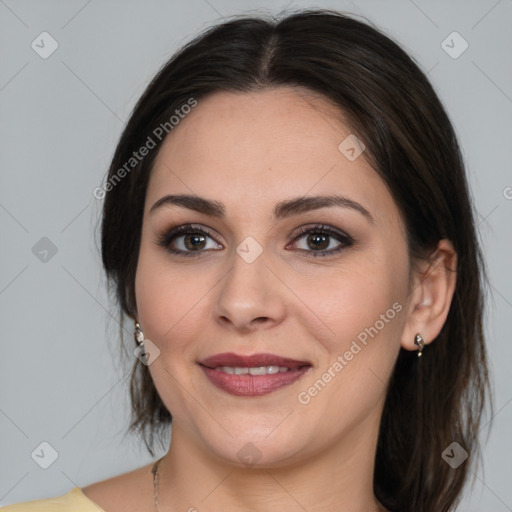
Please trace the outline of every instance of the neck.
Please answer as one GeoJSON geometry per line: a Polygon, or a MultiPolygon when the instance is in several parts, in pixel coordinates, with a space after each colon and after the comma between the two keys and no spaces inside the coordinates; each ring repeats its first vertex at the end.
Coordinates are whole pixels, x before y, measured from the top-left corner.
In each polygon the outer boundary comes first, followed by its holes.
{"type": "Polygon", "coordinates": [[[316,512],[380,512],[384,510],[373,495],[373,471],[378,429],[371,430],[372,421],[367,421],[367,428],[360,424],[351,432],[344,435],[343,440],[327,450],[303,461],[284,466],[260,468],[255,467],[241,468],[214,456],[206,450],[178,424],[173,424],[172,438],[169,451],[159,465],[159,508],[161,512],[176,510],[211,512],[219,510],[235,510],[257,512],[268,511],[270,503],[273,509],[281,507],[285,510],[316,512]]]}

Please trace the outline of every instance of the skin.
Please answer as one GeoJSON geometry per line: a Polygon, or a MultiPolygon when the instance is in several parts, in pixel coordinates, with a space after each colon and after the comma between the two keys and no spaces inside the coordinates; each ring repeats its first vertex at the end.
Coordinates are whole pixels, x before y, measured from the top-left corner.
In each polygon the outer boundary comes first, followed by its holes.
{"type": "MultiPolygon", "coordinates": [[[[456,255],[449,240],[441,240],[431,263],[417,260],[409,282],[410,264],[401,216],[385,184],[362,155],[351,162],[337,147],[352,131],[329,101],[300,89],[280,88],[240,94],[220,92],[199,101],[198,106],[172,131],[157,156],[147,191],[136,283],[137,316],[146,337],[161,350],[149,369],[159,394],[173,416],[172,441],[160,468],[159,510],[232,510],[269,511],[269,507],[292,511],[325,512],[345,510],[361,512],[384,510],[375,498],[372,485],[377,436],[388,380],[400,348],[415,350],[414,335],[420,331],[427,344],[437,336],[446,320],[455,286],[456,255]],[[252,353],[268,352],[310,362],[313,367],[299,381],[265,396],[235,397],[213,386],[196,362],[219,352],[252,353]],[[357,210],[336,206],[324,207],[277,220],[271,216],[276,204],[285,199],[340,193],[362,205],[374,218],[373,224],[357,210]],[[155,241],[172,226],[195,223],[211,232],[203,249],[193,257],[171,254],[155,241]],[[397,302],[402,308],[352,357],[306,405],[297,398],[317,382],[367,327],[373,326],[397,302]],[[354,244],[325,257],[314,257],[315,246],[306,235],[296,240],[297,227],[330,226],[354,237],[354,244]],[[226,216],[219,218],[169,204],[150,212],[151,205],[167,194],[191,194],[223,203],[226,216]],[[262,248],[260,257],[248,264],[235,250],[250,235],[262,248]],[[236,454],[249,442],[261,458],[248,467],[236,454]]],[[[153,492],[150,466],[85,488],[83,492],[106,510],[152,510],[153,492]]],[[[172,246],[186,250],[186,235],[178,235],[172,246]]],[[[337,239],[329,236],[329,250],[341,246],[337,239]]]]}

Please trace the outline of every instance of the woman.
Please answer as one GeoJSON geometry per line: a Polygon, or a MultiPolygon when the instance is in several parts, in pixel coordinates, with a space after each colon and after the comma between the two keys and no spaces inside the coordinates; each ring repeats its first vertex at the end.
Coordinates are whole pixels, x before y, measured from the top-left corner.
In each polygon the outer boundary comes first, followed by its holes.
{"type": "Polygon", "coordinates": [[[482,317],[485,275],[463,163],[451,123],[425,75],[397,44],[370,26],[333,11],[315,10],[296,13],[276,22],[262,18],[240,18],[209,29],[177,53],[154,78],[136,106],[120,140],[105,184],[97,193],[105,196],[102,230],[102,258],[123,314],[133,321],[136,345],[131,387],[133,418],[130,429],[141,434],[150,453],[172,421],[172,438],[166,455],[150,466],[72,491],[61,497],[5,507],[6,512],[42,510],[121,511],[229,510],[388,511],[436,512],[454,510],[479,451],[478,430],[489,387],[482,317]]]}

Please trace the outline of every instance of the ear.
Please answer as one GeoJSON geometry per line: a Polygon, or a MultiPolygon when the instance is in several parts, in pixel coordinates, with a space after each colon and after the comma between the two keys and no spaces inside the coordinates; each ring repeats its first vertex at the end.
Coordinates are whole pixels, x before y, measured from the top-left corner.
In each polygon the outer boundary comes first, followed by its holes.
{"type": "Polygon", "coordinates": [[[421,261],[415,268],[409,301],[408,316],[402,335],[401,346],[407,350],[419,350],[414,343],[414,337],[419,332],[424,339],[426,345],[433,341],[439,334],[447,318],[456,284],[457,255],[450,240],[444,239],[439,241],[437,248],[431,255],[428,261],[421,261]]]}

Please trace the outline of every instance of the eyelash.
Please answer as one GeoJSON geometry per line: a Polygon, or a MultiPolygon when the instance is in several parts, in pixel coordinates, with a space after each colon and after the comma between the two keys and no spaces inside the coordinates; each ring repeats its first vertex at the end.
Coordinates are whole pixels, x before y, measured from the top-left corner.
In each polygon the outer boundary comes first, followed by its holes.
{"type": "MultiPolygon", "coordinates": [[[[300,251],[311,253],[311,257],[323,257],[335,254],[346,248],[351,247],[356,241],[349,235],[325,225],[319,224],[305,228],[300,228],[292,242],[296,242],[301,238],[308,234],[320,234],[327,235],[337,240],[341,244],[336,249],[316,251],[311,250],[297,249],[300,251]]],[[[158,237],[157,244],[172,254],[188,257],[196,257],[205,251],[204,250],[192,251],[186,251],[174,249],[170,246],[173,241],[181,235],[199,234],[208,236],[214,240],[209,231],[199,226],[191,224],[187,224],[172,228],[158,237]]]]}

